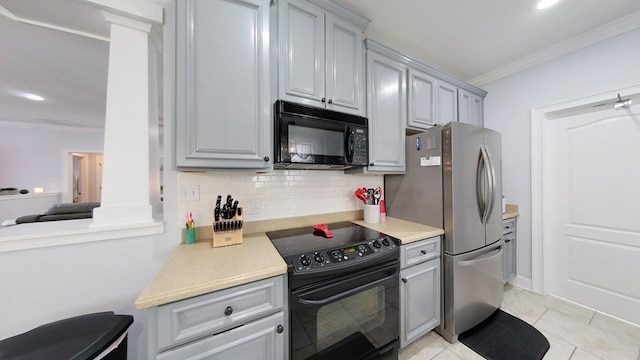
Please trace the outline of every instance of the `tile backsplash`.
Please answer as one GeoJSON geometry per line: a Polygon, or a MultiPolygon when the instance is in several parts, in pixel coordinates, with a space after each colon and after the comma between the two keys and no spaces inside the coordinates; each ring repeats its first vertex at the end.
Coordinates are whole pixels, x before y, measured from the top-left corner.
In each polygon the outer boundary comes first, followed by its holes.
{"type": "Polygon", "coordinates": [[[354,192],[357,187],[375,188],[383,185],[383,176],[367,176],[347,175],[337,171],[291,170],[279,170],[265,174],[245,174],[230,172],[210,172],[204,173],[178,172],[178,191],[196,184],[199,188],[199,201],[181,201],[178,193],[178,224],[183,223],[187,212],[192,212],[197,226],[206,226],[213,222],[213,211],[217,195],[222,195],[223,201],[229,193],[244,208],[244,221],[251,221],[358,210],[363,209],[363,203],[355,197],[354,192]],[[252,201],[256,201],[257,209],[252,209],[252,201]]]}

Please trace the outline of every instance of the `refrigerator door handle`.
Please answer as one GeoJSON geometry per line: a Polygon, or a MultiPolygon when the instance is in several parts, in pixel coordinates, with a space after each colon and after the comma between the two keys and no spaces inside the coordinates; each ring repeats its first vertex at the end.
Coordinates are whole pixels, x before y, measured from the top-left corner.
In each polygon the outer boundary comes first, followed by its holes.
{"type": "Polygon", "coordinates": [[[483,175],[486,171],[485,158],[482,147],[480,150],[480,155],[478,159],[477,171],[476,176],[476,195],[479,213],[481,221],[484,225],[485,221],[486,200],[484,194],[483,183],[482,179],[483,175]]]}
{"type": "Polygon", "coordinates": [[[490,255],[470,260],[459,261],[458,264],[460,266],[473,266],[486,261],[489,261],[500,256],[502,256],[503,248],[504,247],[500,246],[501,247],[493,251],[490,255]]]}
{"type": "Polygon", "coordinates": [[[490,168],[491,164],[485,147],[481,146],[480,148],[483,167],[482,168],[482,173],[485,177],[486,185],[488,188],[485,190],[484,186],[478,185],[479,188],[482,188],[483,204],[482,220],[481,220],[483,224],[486,224],[490,213],[490,207],[492,198],[492,194],[493,178],[490,172],[490,168]]]}
{"type": "Polygon", "coordinates": [[[484,154],[486,158],[486,164],[487,162],[486,170],[488,181],[489,187],[489,191],[487,204],[485,224],[487,222],[493,210],[495,204],[496,190],[496,181],[495,168],[488,149],[483,145],[484,154]]]}

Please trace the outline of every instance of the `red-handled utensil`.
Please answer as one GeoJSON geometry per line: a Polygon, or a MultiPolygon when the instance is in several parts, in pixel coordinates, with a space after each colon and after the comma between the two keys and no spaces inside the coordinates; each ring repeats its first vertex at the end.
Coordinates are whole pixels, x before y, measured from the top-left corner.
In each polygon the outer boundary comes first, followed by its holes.
{"type": "Polygon", "coordinates": [[[326,224],[314,224],[312,228],[316,231],[322,232],[326,238],[331,238],[333,237],[333,233],[328,229],[328,225],[326,224]]]}
{"type": "Polygon", "coordinates": [[[365,188],[358,188],[360,189],[356,189],[355,192],[356,197],[366,203],[367,197],[367,189],[365,188]]]}

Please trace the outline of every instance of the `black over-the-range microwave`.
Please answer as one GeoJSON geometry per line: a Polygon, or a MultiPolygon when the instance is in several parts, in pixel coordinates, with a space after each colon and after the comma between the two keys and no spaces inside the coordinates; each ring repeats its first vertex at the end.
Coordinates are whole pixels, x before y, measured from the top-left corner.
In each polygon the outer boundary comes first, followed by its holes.
{"type": "Polygon", "coordinates": [[[368,165],[368,118],[279,100],[274,103],[275,154],[274,169],[345,169],[364,166],[368,165]]]}

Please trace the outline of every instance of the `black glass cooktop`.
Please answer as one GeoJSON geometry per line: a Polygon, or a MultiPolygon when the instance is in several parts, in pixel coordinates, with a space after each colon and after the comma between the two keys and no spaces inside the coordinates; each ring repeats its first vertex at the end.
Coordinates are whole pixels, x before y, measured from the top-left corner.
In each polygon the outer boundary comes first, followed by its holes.
{"type": "Polygon", "coordinates": [[[350,222],[328,223],[328,228],[333,234],[333,238],[328,238],[324,237],[323,233],[314,230],[312,226],[268,232],[267,235],[281,255],[285,257],[293,256],[311,252],[334,248],[346,247],[371,240],[378,239],[386,235],[382,233],[350,222]]]}

